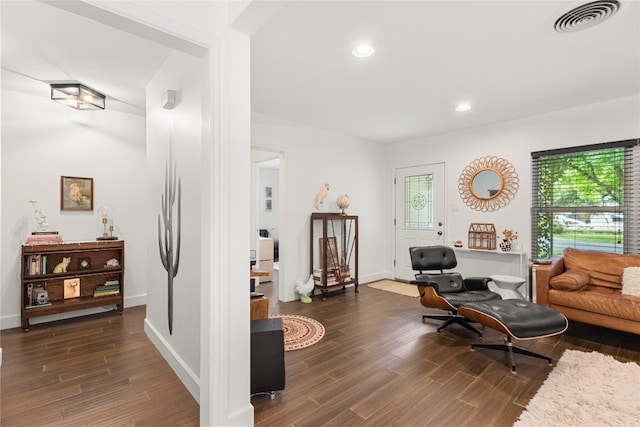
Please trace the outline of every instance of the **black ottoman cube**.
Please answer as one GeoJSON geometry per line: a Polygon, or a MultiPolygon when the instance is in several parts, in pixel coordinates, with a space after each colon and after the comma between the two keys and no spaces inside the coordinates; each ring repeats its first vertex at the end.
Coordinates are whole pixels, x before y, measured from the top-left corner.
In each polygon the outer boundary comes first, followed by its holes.
{"type": "Polygon", "coordinates": [[[251,395],[264,393],[269,395],[270,399],[274,399],[276,391],[284,390],[285,386],[284,336],[284,327],[282,318],[272,318],[268,319],[251,320],[251,395]]]}

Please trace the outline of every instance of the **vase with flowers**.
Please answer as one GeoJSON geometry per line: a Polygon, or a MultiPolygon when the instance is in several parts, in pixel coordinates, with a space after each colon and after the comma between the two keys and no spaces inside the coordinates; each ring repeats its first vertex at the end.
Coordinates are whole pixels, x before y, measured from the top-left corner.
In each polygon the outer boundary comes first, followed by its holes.
{"type": "Polygon", "coordinates": [[[519,235],[515,232],[509,229],[505,229],[504,231],[503,229],[502,236],[503,240],[501,241],[499,245],[502,251],[507,252],[508,252],[512,249],[513,245],[513,241],[517,239],[519,235]]]}

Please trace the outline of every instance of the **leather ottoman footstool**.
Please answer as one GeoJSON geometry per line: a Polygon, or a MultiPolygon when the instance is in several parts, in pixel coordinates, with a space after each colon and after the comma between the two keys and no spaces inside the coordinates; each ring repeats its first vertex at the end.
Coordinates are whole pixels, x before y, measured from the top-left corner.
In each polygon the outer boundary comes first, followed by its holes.
{"type": "Polygon", "coordinates": [[[508,352],[513,373],[516,372],[514,353],[545,359],[551,364],[551,358],[518,346],[513,345],[512,339],[521,340],[527,340],[543,338],[563,333],[568,328],[568,321],[563,314],[549,307],[522,300],[510,299],[512,300],[500,300],[485,302],[468,303],[459,308],[458,313],[468,319],[482,324],[506,335],[503,344],[475,343],[471,345],[472,350],[476,348],[484,348],[508,352]]]}

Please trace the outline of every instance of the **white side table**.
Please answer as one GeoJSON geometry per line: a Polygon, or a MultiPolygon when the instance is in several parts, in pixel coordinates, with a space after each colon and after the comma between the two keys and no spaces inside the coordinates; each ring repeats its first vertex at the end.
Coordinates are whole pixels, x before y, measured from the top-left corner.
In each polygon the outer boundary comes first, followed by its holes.
{"type": "MultiPolygon", "coordinates": [[[[461,273],[463,277],[471,277],[497,275],[511,275],[525,278],[528,277],[527,264],[527,255],[525,251],[517,250],[512,250],[509,252],[504,252],[500,250],[494,251],[463,248],[454,248],[458,261],[457,272],[461,273]]],[[[530,297],[526,286],[520,291],[530,297]]],[[[493,290],[498,287],[492,283],[493,290]]]]}
{"type": "Polygon", "coordinates": [[[524,295],[521,294],[518,290],[526,281],[526,279],[514,276],[502,275],[491,275],[490,277],[498,288],[498,293],[505,299],[525,299],[524,295]]]}

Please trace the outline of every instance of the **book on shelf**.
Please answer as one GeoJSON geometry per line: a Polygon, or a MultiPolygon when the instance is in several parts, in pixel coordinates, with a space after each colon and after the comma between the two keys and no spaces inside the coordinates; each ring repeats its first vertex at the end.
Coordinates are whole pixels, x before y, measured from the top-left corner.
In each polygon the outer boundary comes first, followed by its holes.
{"type": "Polygon", "coordinates": [[[116,295],[120,294],[120,285],[119,280],[107,280],[104,285],[99,285],[95,288],[93,296],[95,297],[108,296],[116,295]]]}
{"type": "Polygon", "coordinates": [[[29,257],[29,267],[28,274],[31,275],[35,275],[37,270],[37,257],[36,255],[32,255],[30,256],[29,257]]]}
{"type": "Polygon", "coordinates": [[[112,291],[117,290],[119,291],[120,289],[119,285],[113,285],[111,286],[97,286],[95,289],[96,292],[112,291]]]}
{"type": "Polygon", "coordinates": [[[25,264],[25,275],[30,276],[47,274],[47,255],[33,254],[35,255],[29,255],[25,264]]]}
{"type": "Polygon", "coordinates": [[[51,244],[59,244],[63,243],[61,236],[56,232],[34,232],[27,238],[26,245],[51,244]]]}
{"type": "Polygon", "coordinates": [[[120,290],[118,289],[113,289],[115,290],[107,291],[94,291],[94,295],[93,293],[94,298],[108,296],[118,295],[120,294],[120,290]]]}
{"type": "MultiPolygon", "coordinates": [[[[339,283],[340,274],[338,269],[328,269],[327,273],[326,282],[327,285],[334,285],[339,283]]],[[[323,269],[314,269],[313,276],[315,284],[320,285],[322,284],[323,274],[323,269]]]]}
{"type": "Polygon", "coordinates": [[[36,275],[40,274],[41,270],[41,264],[42,260],[40,254],[36,254],[38,255],[31,255],[29,259],[29,264],[30,266],[29,271],[29,275],[36,275]]]}

